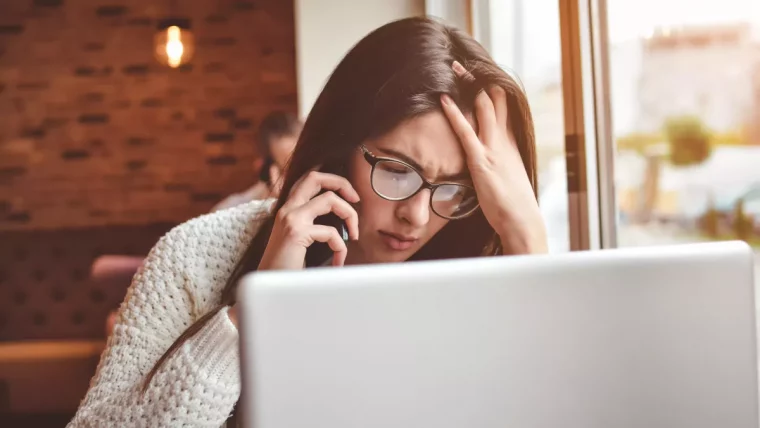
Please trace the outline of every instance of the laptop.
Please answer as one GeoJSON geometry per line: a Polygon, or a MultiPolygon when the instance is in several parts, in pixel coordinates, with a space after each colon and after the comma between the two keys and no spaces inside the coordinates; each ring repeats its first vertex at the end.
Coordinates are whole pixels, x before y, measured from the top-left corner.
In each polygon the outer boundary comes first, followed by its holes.
{"type": "Polygon", "coordinates": [[[238,407],[246,427],[264,428],[449,427],[591,428],[758,427],[757,355],[752,251],[745,243],[731,242],[571,253],[562,255],[505,257],[251,273],[240,283],[241,329],[240,336],[243,391],[238,407]]]}

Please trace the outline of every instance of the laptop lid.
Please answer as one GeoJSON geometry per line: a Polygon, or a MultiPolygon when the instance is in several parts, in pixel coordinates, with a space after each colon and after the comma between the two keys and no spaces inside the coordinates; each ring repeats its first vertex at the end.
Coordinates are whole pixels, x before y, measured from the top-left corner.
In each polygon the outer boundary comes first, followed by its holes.
{"type": "Polygon", "coordinates": [[[238,301],[241,308],[241,355],[243,395],[238,406],[247,427],[345,427],[562,427],[566,428],[613,427],[758,427],[757,367],[752,252],[746,244],[736,242],[598,251],[546,256],[486,258],[248,274],[240,284],[238,301]]]}

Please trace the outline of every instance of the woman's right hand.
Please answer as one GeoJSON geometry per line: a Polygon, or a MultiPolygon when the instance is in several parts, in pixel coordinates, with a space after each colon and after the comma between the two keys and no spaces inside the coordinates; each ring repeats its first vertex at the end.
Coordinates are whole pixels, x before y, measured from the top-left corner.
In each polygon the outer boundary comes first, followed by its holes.
{"type": "Polygon", "coordinates": [[[275,215],[275,219],[270,238],[258,268],[260,270],[303,269],[307,248],[315,242],[327,243],[334,254],[332,262],[333,266],[343,266],[347,253],[347,248],[337,229],[331,226],[314,224],[315,218],[329,213],[333,213],[344,220],[348,229],[350,239],[354,240],[358,239],[358,215],[349,202],[359,202],[359,196],[348,180],[340,176],[315,171],[311,171],[299,180],[292,188],[286,202],[275,215]],[[328,191],[320,194],[324,190],[328,191]]]}

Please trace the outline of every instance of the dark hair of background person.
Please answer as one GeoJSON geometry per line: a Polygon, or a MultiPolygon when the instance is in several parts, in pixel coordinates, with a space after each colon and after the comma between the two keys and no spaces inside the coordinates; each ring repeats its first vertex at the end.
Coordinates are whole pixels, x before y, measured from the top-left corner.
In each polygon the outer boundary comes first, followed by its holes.
{"type": "Polygon", "coordinates": [[[271,154],[270,145],[276,139],[297,134],[301,126],[300,122],[296,115],[288,112],[280,111],[275,111],[268,114],[262,121],[259,126],[256,139],[258,155],[263,159],[263,163],[259,172],[259,179],[269,185],[271,185],[270,168],[274,161],[271,154]]]}

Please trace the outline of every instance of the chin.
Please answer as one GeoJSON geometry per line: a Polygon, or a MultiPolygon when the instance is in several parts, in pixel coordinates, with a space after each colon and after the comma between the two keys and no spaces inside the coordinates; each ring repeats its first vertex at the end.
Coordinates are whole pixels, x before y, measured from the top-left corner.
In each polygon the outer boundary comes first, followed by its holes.
{"type": "Polygon", "coordinates": [[[415,251],[411,251],[407,252],[376,252],[373,259],[372,263],[397,263],[404,262],[414,255],[415,251]]]}

